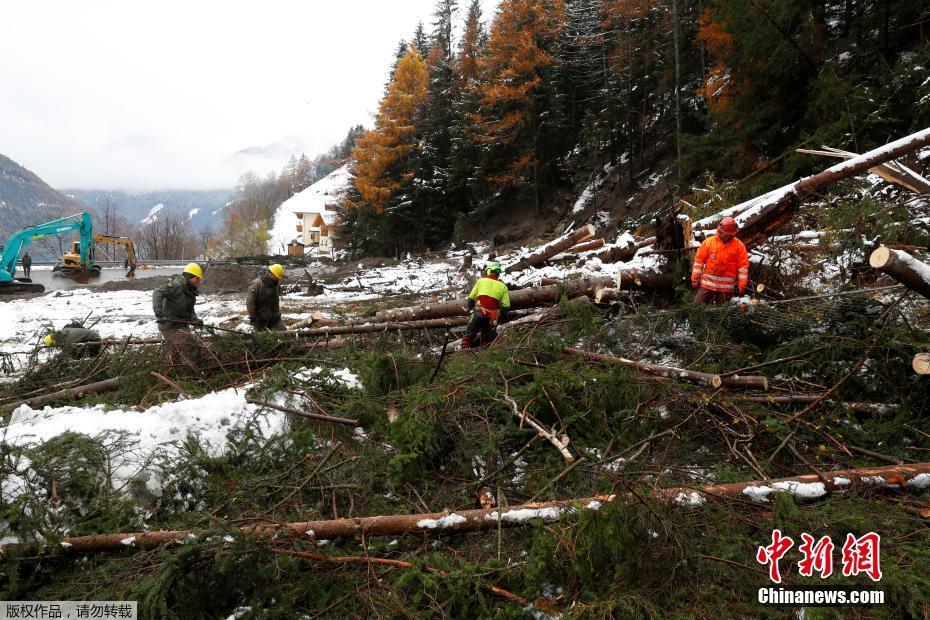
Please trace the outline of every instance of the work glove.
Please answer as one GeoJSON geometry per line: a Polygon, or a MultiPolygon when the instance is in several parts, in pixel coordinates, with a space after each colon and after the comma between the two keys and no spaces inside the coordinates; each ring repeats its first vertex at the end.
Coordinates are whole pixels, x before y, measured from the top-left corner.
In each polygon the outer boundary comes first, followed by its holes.
{"type": "Polygon", "coordinates": [[[505,308],[501,308],[499,312],[498,322],[496,323],[500,324],[504,323],[508,320],[507,319],[509,313],[509,309],[505,308]]]}
{"type": "Polygon", "coordinates": [[[692,280],[691,284],[693,288],[699,288],[700,281],[698,280],[692,280]]]}
{"type": "Polygon", "coordinates": [[[745,287],[741,287],[737,290],[739,291],[739,296],[743,296],[745,293],[746,289],[745,287]]]}
{"type": "Polygon", "coordinates": [[[469,310],[473,310],[476,304],[476,300],[471,298],[468,298],[467,304],[469,310]]]}

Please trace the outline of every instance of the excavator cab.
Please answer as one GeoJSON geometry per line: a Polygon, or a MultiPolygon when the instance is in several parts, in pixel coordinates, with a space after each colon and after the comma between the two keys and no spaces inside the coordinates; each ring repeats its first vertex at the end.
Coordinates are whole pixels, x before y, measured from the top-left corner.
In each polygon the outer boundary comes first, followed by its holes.
{"type": "MultiPolygon", "coordinates": [[[[93,264],[94,244],[103,243],[119,245],[125,248],[126,254],[125,264],[128,269],[126,278],[133,278],[138,265],[132,238],[102,234],[93,236],[88,252],[89,261],[91,265],[89,275],[100,276],[100,268],[93,264]]],[[[71,252],[62,254],[62,263],[54,269],[62,275],[68,275],[69,270],[81,270],[81,241],[73,241],[71,252]]]]}
{"type": "Polygon", "coordinates": [[[62,262],[53,268],[54,274],[77,279],[81,281],[88,277],[96,277],[100,275],[101,271],[99,266],[95,265],[93,261],[94,249],[93,244],[88,244],[86,259],[86,264],[82,264],[81,241],[75,239],[72,243],[71,252],[66,252],[62,254],[62,262]]]}

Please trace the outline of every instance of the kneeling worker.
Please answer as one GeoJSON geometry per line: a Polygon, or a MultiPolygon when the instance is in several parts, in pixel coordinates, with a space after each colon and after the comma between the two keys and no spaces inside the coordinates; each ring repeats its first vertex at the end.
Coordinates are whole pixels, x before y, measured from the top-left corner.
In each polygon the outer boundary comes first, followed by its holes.
{"type": "Polygon", "coordinates": [[[72,323],[59,330],[44,336],[43,342],[49,347],[56,346],[68,352],[71,357],[75,359],[86,357],[96,357],[101,351],[100,335],[97,331],[83,327],[77,323],[72,323]]]}
{"type": "Polygon", "coordinates": [[[486,345],[491,343],[496,336],[496,326],[506,315],[510,308],[510,300],[507,286],[499,280],[503,268],[498,261],[489,265],[486,270],[486,276],[479,279],[475,284],[468,298],[468,306],[471,311],[471,316],[462,341],[462,348],[466,349],[475,346],[474,338],[480,333],[480,343],[486,345]]]}
{"type": "Polygon", "coordinates": [[[251,324],[255,330],[278,330],[283,329],[280,310],[280,291],[279,284],[284,275],[284,267],[279,264],[273,264],[250,283],[246,298],[246,304],[251,324]]]}

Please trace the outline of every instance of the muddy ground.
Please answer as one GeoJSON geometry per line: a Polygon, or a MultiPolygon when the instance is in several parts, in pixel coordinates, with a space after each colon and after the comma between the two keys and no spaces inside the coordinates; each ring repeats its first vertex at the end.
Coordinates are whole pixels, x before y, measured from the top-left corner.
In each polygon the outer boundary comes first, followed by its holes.
{"type": "MultiPolygon", "coordinates": [[[[247,289],[249,284],[265,267],[253,265],[222,264],[207,267],[204,274],[204,278],[199,290],[205,294],[244,293],[247,289]]],[[[173,274],[182,272],[180,267],[177,272],[166,271],[165,277],[137,278],[132,280],[108,282],[96,288],[102,291],[136,290],[140,291],[153,290],[159,287],[173,274]]]]}

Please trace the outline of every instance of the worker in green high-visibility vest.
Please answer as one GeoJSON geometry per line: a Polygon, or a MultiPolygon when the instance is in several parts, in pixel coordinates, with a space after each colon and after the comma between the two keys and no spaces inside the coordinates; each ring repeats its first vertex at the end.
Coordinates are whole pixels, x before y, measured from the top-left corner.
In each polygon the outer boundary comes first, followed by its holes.
{"type": "Polygon", "coordinates": [[[475,339],[480,333],[480,344],[490,344],[496,336],[496,327],[510,309],[510,300],[507,286],[500,279],[502,268],[499,262],[492,262],[486,269],[486,276],[479,279],[475,284],[468,298],[468,306],[471,313],[470,318],[462,344],[463,349],[471,348],[477,344],[475,339]]]}

